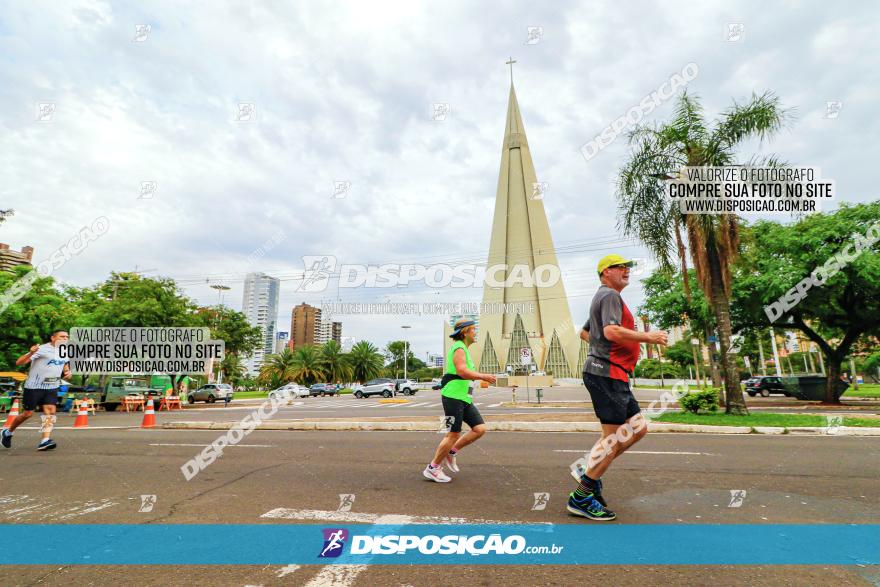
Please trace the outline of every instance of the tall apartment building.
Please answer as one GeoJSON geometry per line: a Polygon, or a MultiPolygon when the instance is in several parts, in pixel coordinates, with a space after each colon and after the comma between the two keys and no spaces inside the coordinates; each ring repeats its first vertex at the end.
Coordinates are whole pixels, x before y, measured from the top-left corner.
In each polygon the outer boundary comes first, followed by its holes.
{"type": "Polygon", "coordinates": [[[4,243],[0,243],[0,270],[9,270],[16,266],[23,265],[31,265],[34,251],[33,247],[28,246],[22,247],[20,252],[11,250],[8,244],[4,243]]]}
{"type": "Polygon", "coordinates": [[[282,352],[288,346],[289,336],[289,332],[278,332],[276,335],[274,351],[277,354],[282,352]]]}
{"type": "Polygon", "coordinates": [[[317,344],[320,335],[319,332],[321,321],[321,310],[304,302],[292,308],[289,345],[292,350],[306,345],[317,344]]]}
{"type": "Polygon", "coordinates": [[[280,284],[279,279],[258,272],[249,274],[245,277],[242,311],[251,325],[259,327],[261,331],[263,343],[245,362],[248,372],[252,374],[258,373],[266,356],[274,352],[280,284]]]}
{"type": "Polygon", "coordinates": [[[304,302],[293,308],[291,319],[291,332],[289,345],[291,349],[310,344],[322,344],[332,339],[342,345],[342,323],[322,318],[322,310],[304,302]]]}

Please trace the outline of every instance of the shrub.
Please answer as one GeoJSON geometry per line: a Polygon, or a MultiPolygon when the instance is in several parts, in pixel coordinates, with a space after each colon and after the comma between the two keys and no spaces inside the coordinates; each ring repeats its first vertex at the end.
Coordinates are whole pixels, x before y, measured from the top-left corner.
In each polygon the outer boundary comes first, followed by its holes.
{"type": "Polygon", "coordinates": [[[701,411],[717,412],[718,406],[718,395],[719,391],[716,389],[710,389],[706,390],[687,393],[679,398],[679,405],[685,410],[696,414],[701,411]]]}

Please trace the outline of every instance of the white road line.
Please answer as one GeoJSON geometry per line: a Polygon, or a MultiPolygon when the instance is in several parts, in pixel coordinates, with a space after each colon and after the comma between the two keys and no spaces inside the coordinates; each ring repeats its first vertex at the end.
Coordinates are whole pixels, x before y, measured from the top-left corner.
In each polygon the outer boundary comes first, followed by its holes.
{"type": "Polygon", "coordinates": [[[300,565],[290,564],[276,571],[276,575],[279,577],[283,577],[294,572],[300,568],[300,565]]]}
{"type": "MultiPolygon", "coordinates": [[[[201,447],[203,448],[210,445],[191,443],[193,444],[185,443],[150,443],[149,446],[168,446],[191,447],[201,447]]],[[[239,447],[248,447],[271,448],[275,447],[277,445],[249,444],[238,444],[234,445],[230,444],[226,446],[228,447],[232,446],[239,447]]]]}
{"type": "Polygon", "coordinates": [[[498,407],[502,405],[502,403],[497,403],[487,406],[489,408],[493,408],[498,407]]]}
{"type": "Polygon", "coordinates": [[[441,405],[441,403],[433,403],[428,407],[437,407],[441,405]]]}
{"type": "Polygon", "coordinates": [[[330,510],[314,510],[283,508],[277,508],[261,515],[261,518],[305,520],[337,522],[351,522],[375,524],[488,524],[508,525],[525,523],[520,521],[502,521],[478,519],[472,519],[442,516],[412,516],[400,514],[378,514],[359,512],[350,512],[330,510]]]}
{"type": "Polygon", "coordinates": [[[430,405],[430,402],[421,402],[419,403],[410,405],[410,407],[422,407],[430,405]]]}
{"type": "MultiPolygon", "coordinates": [[[[719,456],[719,454],[713,453],[692,452],[684,451],[647,451],[627,450],[625,454],[657,454],[672,455],[719,456]]],[[[553,452],[568,453],[575,453],[584,454],[590,450],[588,449],[583,449],[579,450],[553,450],[553,452]]]]}

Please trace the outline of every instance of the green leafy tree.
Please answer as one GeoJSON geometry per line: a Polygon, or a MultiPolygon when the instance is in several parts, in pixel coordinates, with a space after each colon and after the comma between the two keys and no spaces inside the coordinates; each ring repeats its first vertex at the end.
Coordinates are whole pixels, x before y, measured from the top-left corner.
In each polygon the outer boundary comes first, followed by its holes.
{"type": "Polygon", "coordinates": [[[694,364],[692,346],[688,340],[681,340],[667,347],[664,353],[664,356],[675,364],[685,369],[694,364]]]}
{"type": "Polygon", "coordinates": [[[745,230],[743,255],[735,275],[733,317],[736,327],[766,330],[771,326],[789,330],[799,330],[820,348],[825,358],[827,378],[825,403],[839,403],[833,390],[842,370],[841,366],[855,343],[865,335],[877,336],[880,328],[880,241],[868,245],[864,235],[880,234],[880,201],[868,204],[843,205],[834,212],[815,214],[788,225],[767,221],[759,221],[745,230]],[[854,243],[861,243],[865,248],[850,261],[839,264],[837,253],[856,253],[854,243]],[[821,286],[810,278],[818,267],[817,278],[821,286]]]}
{"type": "Polygon", "coordinates": [[[295,348],[293,352],[294,380],[305,385],[310,385],[314,383],[323,381],[326,377],[326,371],[321,347],[317,345],[306,345],[295,348]]]}
{"type": "Polygon", "coordinates": [[[261,329],[248,323],[246,316],[242,313],[223,306],[201,307],[195,312],[201,325],[210,328],[212,339],[224,341],[224,359],[220,365],[224,378],[238,380],[242,378],[242,358],[248,356],[261,346],[263,342],[261,329]]]}
{"type": "MultiPolygon", "coordinates": [[[[93,288],[82,290],[78,297],[78,304],[82,310],[82,320],[79,326],[104,327],[179,327],[202,326],[202,319],[198,316],[196,304],[182,293],[173,279],[144,277],[136,273],[113,272],[109,279],[93,288]]],[[[177,393],[187,374],[182,373],[168,373],[173,388],[177,393]]],[[[107,376],[101,375],[100,385],[104,384],[107,376]]]]}
{"type": "Polygon", "coordinates": [[[348,355],[349,365],[351,366],[353,379],[358,382],[363,383],[371,379],[378,377],[383,371],[384,360],[383,356],[376,347],[367,341],[360,341],[354,345],[348,355]]]}
{"type": "Polygon", "coordinates": [[[338,383],[350,381],[352,372],[346,354],[342,352],[340,344],[334,340],[328,340],[320,349],[320,361],[327,378],[330,382],[338,383]]]}
{"type": "Polygon", "coordinates": [[[0,271],[0,295],[17,290],[14,284],[22,286],[26,283],[30,283],[23,296],[9,305],[0,315],[0,370],[15,370],[15,360],[27,352],[32,345],[47,342],[52,332],[58,329],[69,330],[79,320],[79,311],[73,299],[75,295],[73,288],[63,289],[58,287],[53,278],[41,276],[26,266],[18,266],[9,271],[0,271]]]}
{"type": "Polygon", "coordinates": [[[425,363],[416,357],[411,350],[411,345],[405,341],[392,341],[386,345],[384,353],[387,362],[386,367],[386,371],[392,377],[402,376],[404,368],[404,353],[406,348],[406,365],[408,370],[416,370],[426,367],[425,363]]]}
{"type": "Polygon", "coordinates": [[[266,356],[262,364],[257,380],[260,384],[275,388],[279,387],[287,383],[297,380],[297,371],[298,367],[295,355],[290,349],[285,348],[281,353],[266,356]]]}
{"type": "MultiPolygon", "coordinates": [[[[738,373],[733,359],[728,353],[732,331],[730,312],[731,265],[736,258],[739,246],[739,223],[736,216],[724,214],[682,215],[665,194],[665,181],[684,166],[727,166],[736,164],[736,149],[743,142],[753,138],[766,139],[781,129],[788,117],[776,97],[769,93],[754,97],[745,104],[734,104],[713,123],[707,122],[697,97],[683,93],[677,101],[672,120],[664,124],[637,127],[630,135],[632,152],[619,174],[618,199],[622,227],[627,235],[637,237],[651,252],[664,268],[671,268],[676,257],[689,295],[685,247],[689,250],[699,284],[710,303],[718,330],[721,362],[726,392],[726,412],[736,414],[747,414],[747,408],[742,397],[738,373]]],[[[771,157],[762,162],[771,165],[779,163],[771,157]]]]}

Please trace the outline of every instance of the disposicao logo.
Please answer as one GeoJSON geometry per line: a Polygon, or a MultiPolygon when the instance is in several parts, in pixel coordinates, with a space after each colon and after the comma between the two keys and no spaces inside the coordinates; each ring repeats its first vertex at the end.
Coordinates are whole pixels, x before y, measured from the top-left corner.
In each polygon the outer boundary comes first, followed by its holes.
{"type": "Polygon", "coordinates": [[[343,551],[345,542],[348,538],[349,534],[348,530],[339,528],[326,528],[322,530],[324,537],[323,548],[317,557],[322,558],[339,557],[343,551]]]}

